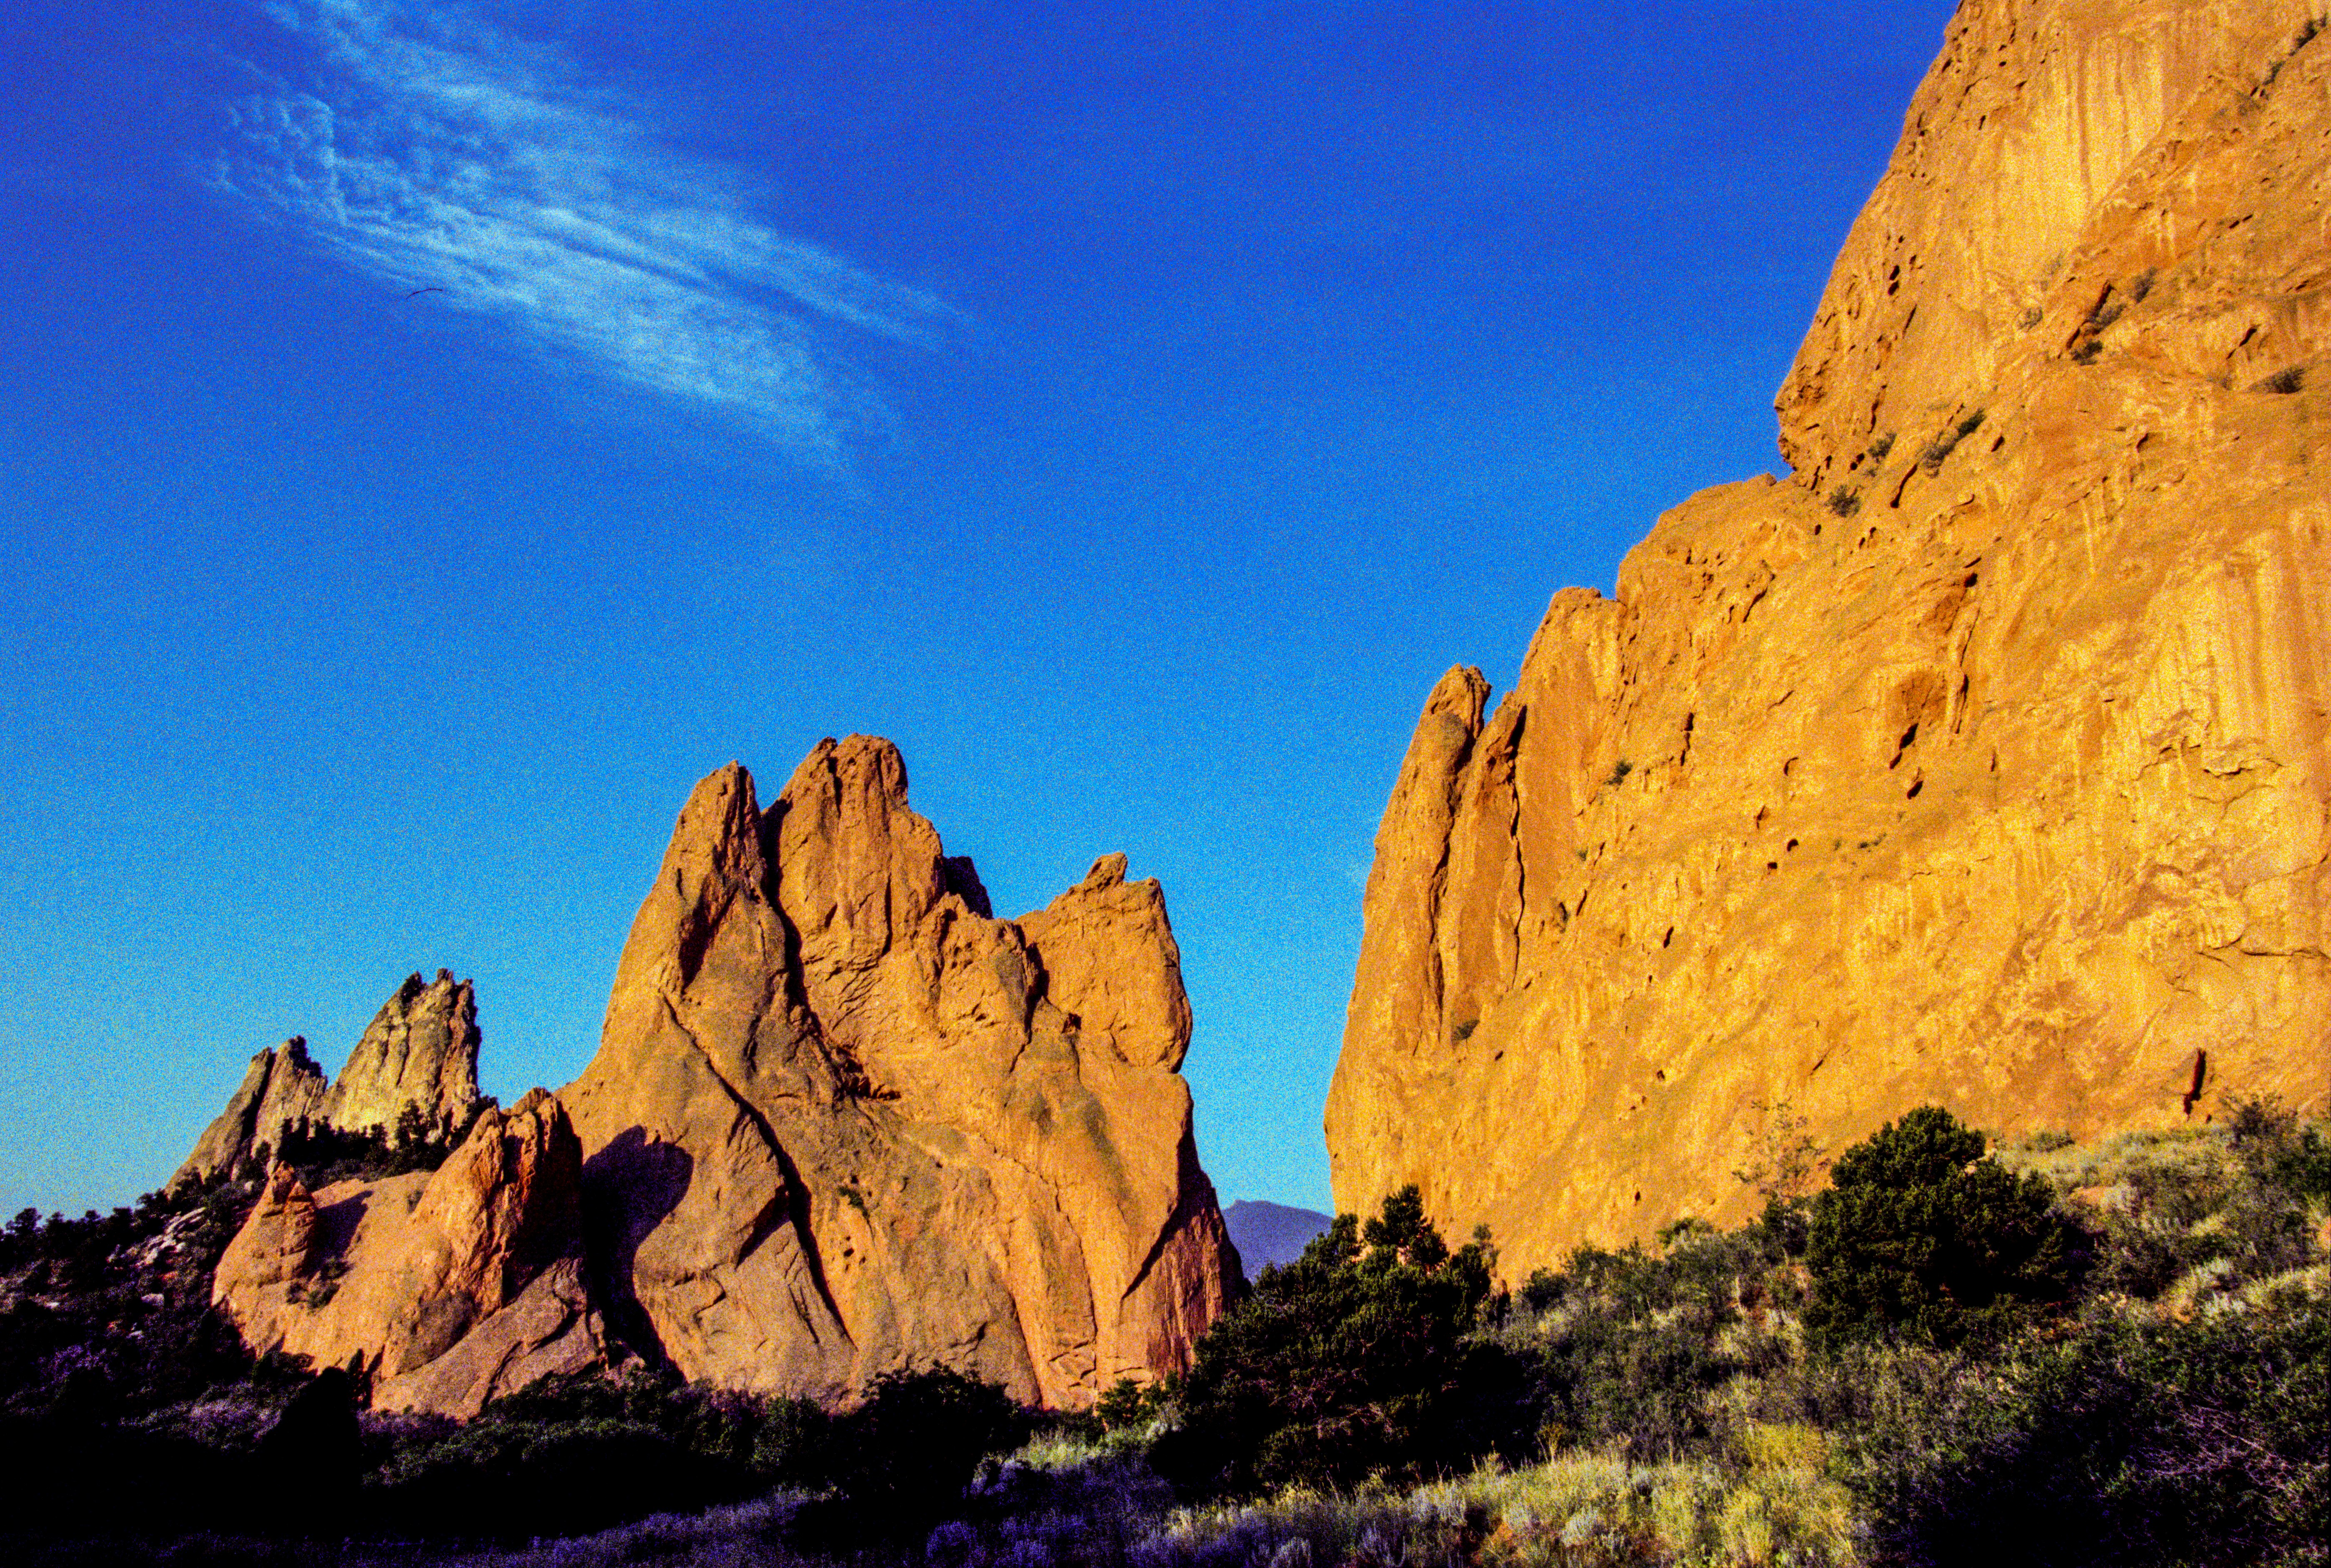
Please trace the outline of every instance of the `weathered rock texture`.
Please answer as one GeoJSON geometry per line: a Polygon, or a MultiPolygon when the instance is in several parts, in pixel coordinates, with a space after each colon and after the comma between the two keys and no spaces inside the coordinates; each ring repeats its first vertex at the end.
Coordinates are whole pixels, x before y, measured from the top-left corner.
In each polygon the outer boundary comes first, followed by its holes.
{"type": "Polygon", "coordinates": [[[210,1124],[170,1184],[209,1178],[252,1158],[262,1148],[280,1149],[284,1130],[300,1121],[345,1130],[396,1133],[412,1115],[429,1134],[451,1138],[484,1103],[476,1074],[480,1043],[473,985],[441,968],[433,984],[410,974],[379,1011],[328,1088],[300,1036],[256,1055],[222,1114],[210,1124]]]}
{"type": "Polygon", "coordinates": [[[994,919],[969,861],[947,857],[932,826],[909,808],[904,763],[888,741],[858,736],[818,746],[765,813],[741,765],[710,774],[691,795],[621,959],[597,1058],[566,1091],[585,1148],[595,1265],[618,1325],[694,1377],[748,1389],[844,1399],[888,1371],[939,1363],[1001,1382],[1021,1399],[1080,1405],[1122,1375],[1145,1379],[1179,1367],[1238,1277],[1212,1190],[1195,1159],[1188,1090],[1177,1072],[1191,1031],[1175,946],[1156,882],[1127,882],[1116,855],[1045,909],[1014,922],[994,919]]]}
{"type": "MultiPolygon", "coordinates": [[[[488,1109],[441,1170],[309,1191],[281,1165],[216,1272],[214,1295],[252,1345],[370,1371],[376,1404],[462,1414],[541,1375],[641,1354],[725,1386],[846,1401],[887,1372],[941,1364],[1002,1382],[1019,1399],[1079,1406],[1122,1376],[1148,1379],[1179,1368],[1241,1278],[1210,1184],[1197,1164],[1183,1060],[1192,1024],[1161,892],[1111,855],[1044,910],[997,921],[975,874],[908,804],[905,765],[889,742],[857,736],[818,746],[766,813],[742,766],[714,773],[691,795],[618,966],[600,1051],[582,1078],[555,1098],[537,1090],[507,1113],[488,1109]]],[[[478,1034],[471,988],[442,972],[433,986],[409,979],[369,1028],[329,1094],[299,1042],[262,1055],[186,1170],[227,1169],[302,1117],[348,1127],[394,1126],[411,1107],[437,1126],[475,1104],[478,1034]]]]}
{"type": "Polygon", "coordinates": [[[476,1067],[480,1041],[472,982],[456,980],[442,968],[433,983],[424,984],[418,973],[408,977],[376,1014],[345,1063],[327,1104],[327,1117],[334,1126],[353,1130],[374,1128],[395,1132],[410,1107],[428,1130],[448,1130],[462,1126],[481,1099],[476,1067]]]}
{"type": "Polygon", "coordinates": [[[1913,106],[1891,168],[1850,237],[1779,408],[1794,483],[1759,480],[1704,492],[1667,515],[1622,566],[1615,600],[1573,589],[1555,597],[1513,690],[1487,719],[1479,675],[1452,670],[1429,701],[1380,832],[1347,1032],[1326,1118],[1338,1206],[1356,1210],[1413,1179],[1444,1225],[1491,1224],[1511,1270],[1549,1262],[1579,1240],[1623,1240],[1685,1212],[1731,1221],[1755,1199],[1741,1181],[1785,1100],[1832,1153],[1922,1101],[2003,1133],[2172,1124],[2250,1092],[2319,1107],[2331,1083],[2331,757],[2326,748],[2331,678],[2331,36],[2312,31],[2323,5],[1967,0],[1913,106]]]}
{"type": "Polygon", "coordinates": [[[546,1376],[600,1363],[607,1348],[582,1267],[581,1148],[559,1101],[536,1089],[507,1112],[488,1108],[441,1168],[374,1182],[340,1182],[311,1195],[288,1168],[276,1167],[250,1218],[221,1258],[213,1293],[254,1351],[286,1350],[322,1366],[359,1364],[371,1375],[376,1406],[471,1415],[491,1398],[546,1376]]]}
{"type": "Polygon", "coordinates": [[[187,1159],[172,1178],[173,1186],[190,1181],[206,1180],[243,1162],[260,1146],[279,1147],[284,1129],[296,1123],[321,1119],[329,1091],[321,1070],[308,1054],[304,1037],[294,1036],[281,1047],[264,1049],[252,1059],[243,1080],[220,1115],[204,1131],[187,1159]]]}

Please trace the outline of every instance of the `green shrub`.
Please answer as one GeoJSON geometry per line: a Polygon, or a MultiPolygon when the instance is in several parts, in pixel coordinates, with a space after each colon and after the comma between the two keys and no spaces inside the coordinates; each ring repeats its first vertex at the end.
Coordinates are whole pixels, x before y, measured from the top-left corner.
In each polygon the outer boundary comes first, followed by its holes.
{"type": "Polygon", "coordinates": [[[830,1478],[854,1501],[874,1507],[925,1513],[939,1510],[959,1498],[984,1458],[1017,1447],[1028,1436],[1029,1416],[1000,1387],[952,1370],[930,1369],[887,1375],[876,1382],[864,1403],[835,1422],[834,1445],[838,1459],[830,1478]]]}
{"type": "Polygon", "coordinates": [[[653,1427],[620,1420],[538,1421],[507,1419],[477,1420],[399,1452],[368,1486],[366,1512],[376,1527],[406,1536],[515,1540],[587,1533],[651,1514],[699,1508],[747,1496],[756,1488],[751,1477],[731,1465],[694,1453],[653,1427]]]}
{"type": "Polygon", "coordinates": [[[1950,429],[1937,435],[1922,452],[1920,461],[1922,468],[1929,475],[1936,473],[1943,462],[1965,439],[1981,426],[1985,417],[1984,410],[1977,409],[1965,415],[1950,429]]]}
{"type": "Polygon", "coordinates": [[[136,1204],[74,1219],[24,1212],[0,1239],[0,1413],[37,1418],[68,1414],[78,1420],[131,1419],[250,1375],[253,1362],[234,1330],[212,1307],[208,1291],[217,1259],[243,1221],[256,1193],[246,1185],[221,1180],[142,1197],[136,1204]]]}
{"type": "Polygon", "coordinates": [[[1162,1408],[1162,1391],[1157,1383],[1138,1383],[1129,1377],[1120,1379],[1102,1394],[1093,1411],[1103,1429],[1109,1431],[1148,1425],[1162,1408]]]}
{"type": "Polygon", "coordinates": [[[1713,1396],[1736,1379],[1770,1370],[1787,1353],[1773,1325],[1751,1323],[1748,1312],[1793,1297],[1780,1237],[1761,1222],[1725,1234],[1693,1221],[1668,1227],[1664,1254],[1581,1247],[1558,1274],[1541,1270],[1525,1286],[1524,1297],[1544,1316],[1508,1333],[1508,1340],[1527,1346],[1537,1364],[1546,1438],[1554,1444],[1622,1450],[1638,1462],[1697,1450],[1713,1450],[1728,1418],[1713,1409],[1713,1396]]]}
{"type": "Polygon", "coordinates": [[[2046,1182],[2031,1174],[2019,1178],[1985,1155],[1985,1140],[1937,1107],[1914,1110],[1839,1157],[1832,1187],[1812,1200],[1805,1259],[1814,1293],[1804,1324],[1817,1343],[1889,1335],[1942,1347],[2002,1334],[2033,1307],[2068,1302],[2086,1273],[2088,1239],[2079,1226],[2055,1209],[2046,1182]]]}
{"type": "Polygon", "coordinates": [[[2319,1296],[2288,1305],[2154,1325],[2101,1314],[2063,1342],[2034,1344],[2004,1363],[1960,1362],[1875,1399],[1879,1410],[1856,1438],[1851,1477],[1876,1519],[1884,1560],[1911,1565],[1980,1562],[2033,1565],[2323,1563],[2331,1530],[2331,1324],[2319,1296]]]}
{"type": "Polygon", "coordinates": [[[1187,1490],[1242,1494],[1289,1484],[1348,1485],[1375,1472],[1414,1474],[1468,1467],[1486,1452],[1516,1452],[1529,1445],[1536,1423],[1528,1368],[1502,1345],[1470,1335],[1495,1308],[1486,1235],[1453,1253],[1423,1215],[1419,1192],[1412,1185],[1386,1198],[1381,1215],[1362,1228],[1355,1215],[1343,1215],[1291,1265],[1265,1269],[1250,1297],[1208,1329],[1178,1390],[1175,1423],[1153,1450],[1159,1469],[1187,1490]]]}

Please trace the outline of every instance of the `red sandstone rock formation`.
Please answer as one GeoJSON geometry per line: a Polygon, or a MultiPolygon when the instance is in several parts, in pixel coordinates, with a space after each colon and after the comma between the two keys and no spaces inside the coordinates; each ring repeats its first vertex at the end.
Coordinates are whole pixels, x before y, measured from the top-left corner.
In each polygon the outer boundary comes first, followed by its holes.
{"type": "Polygon", "coordinates": [[[1850,237],[1779,407],[1793,482],[1756,480],[1701,493],[1667,515],[1622,565],[1614,601],[1576,589],[1556,595],[1513,689],[1488,717],[1479,673],[1452,670],[1431,697],[1379,833],[1358,972],[1327,1123],[1338,1207],[1361,1210],[1413,1180],[1444,1228],[1491,1224],[1511,1270],[1553,1261],[1579,1240],[1623,1241],[1686,1212],[1728,1221],[1755,1200],[1739,1180],[1785,1100],[1832,1152],[1926,1100],[2001,1133],[2174,1124],[2247,1092],[2320,1107],[2331,1088],[2331,37],[2313,32],[2317,0],[2189,6],[2139,0],[1968,0],[1911,111],[1892,166],[1850,237]]]}
{"type": "Polygon", "coordinates": [[[221,1258],[213,1294],[255,1351],[284,1350],[323,1366],[358,1364],[372,1376],[376,1406],[471,1415],[490,1399],[547,1375],[601,1363],[607,1351],[598,1316],[588,1301],[582,1264],[581,1150],[563,1107],[538,1088],[507,1112],[489,1108],[437,1172],[333,1184],[311,1196],[289,1170],[277,1167],[248,1221],[221,1258]]]}
{"type": "Polygon", "coordinates": [[[819,745],[765,813],[743,767],[714,773],[691,795],[618,967],[599,1056],[566,1092],[585,1143],[603,1279],[629,1316],[688,1376],[765,1391],[846,1398],[885,1372],[937,1363],[990,1377],[1022,1399],[1076,1406],[1123,1375],[1146,1379],[1180,1367],[1237,1274],[1212,1191],[1195,1159],[1188,1089],[1176,1072],[1190,1035],[1177,954],[1156,883],[1125,881],[1123,857],[1110,857],[1045,909],[1014,922],[994,919],[975,874],[907,804],[905,765],[889,742],[859,736],[819,745]]]}
{"type": "MultiPolygon", "coordinates": [[[[846,1401],[884,1373],[942,1364],[998,1381],[1023,1401],[1080,1406],[1122,1376],[1146,1380],[1178,1369],[1237,1283],[1238,1266],[1195,1150],[1182,1063],[1192,1024],[1161,891],[1111,855],[1047,908],[1013,922],[994,919],[975,874],[908,804],[904,764],[888,741],[857,737],[819,745],[765,813],[742,766],[712,774],[690,798],[618,966],[600,1053],[574,1086],[483,1117],[440,1171],[308,1191],[280,1167],[218,1271],[214,1294],[253,1345],[372,1370],[376,1404],[464,1414],[538,1376],[618,1357],[601,1311],[640,1353],[723,1386],[846,1401]]],[[[471,1092],[476,1033],[468,997],[411,982],[342,1075],[407,1098],[471,1092]]],[[[234,1110],[225,1144],[248,1151],[251,1117],[234,1110]]],[[[264,1102],[270,1076],[257,1066],[239,1101],[264,1102]]]]}
{"type": "Polygon", "coordinates": [[[263,1149],[280,1149],[285,1130],[302,1121],[343,1130],[397,1133],[410,1113],[432,1134],[455,1134],[484,1103],[476,1076],[480,1040],[472,984],[441,969],[433,984],[411,974],[380,1008],[328,1089],[301,1036],[252,1057],[243,1081],[171,1181],[173,1186],[230,1171],[263,1149]]]}

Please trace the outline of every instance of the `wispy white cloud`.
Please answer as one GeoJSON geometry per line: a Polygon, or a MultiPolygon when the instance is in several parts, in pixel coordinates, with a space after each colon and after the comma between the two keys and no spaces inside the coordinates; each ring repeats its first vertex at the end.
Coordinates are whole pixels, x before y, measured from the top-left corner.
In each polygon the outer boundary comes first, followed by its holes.
{"type": "Polygon", "coordinates": [[[829,252],[770,230],[728,173],[661,150],[634,112],[579,90],[559,56],[440,6],[406,14],[386,0],[270,0],[262,8],[312,53],[314,81],[278,82],[232,107],[233,142],[214,161],[214,182],[360,270],[399,290],[443,289],[431,302],[503,321],[534,347],[639,385],[727,412],[817,461],[840,461],[850,430],[883,421],[881,404],[828,348],[839,328],[910,343],[927,342],[954,318],[937,298],[879,280],[829,252]]]}

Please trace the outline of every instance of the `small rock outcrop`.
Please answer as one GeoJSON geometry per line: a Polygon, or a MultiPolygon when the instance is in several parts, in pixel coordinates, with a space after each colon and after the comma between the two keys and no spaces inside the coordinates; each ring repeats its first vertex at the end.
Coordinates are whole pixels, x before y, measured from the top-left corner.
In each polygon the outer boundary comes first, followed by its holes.
{"type": "Polygon", "coordinates": [[[1191,1032],[1175,946],[1156,883],[1126,880],[1124,857],[1112,855],[1045,909],[1014,922],[993,918],[975,875],[908,805],[906,767],[890,742],[858,736],[818,746],[765,811],[747,771],[733,765],[703,780],[690,799],[620,961],[598,1057],[565,1091],[584,1145],[595,1267],[618,1325],[690,1377],[747,1389],[846,1400],[885,1373],[937,1363],[994,1380],[1023,1400],[1080,1406],[1120,1377],[1149,1378],[1177,1369],[1236,1284],[1236,1265],[1193,1141],[1189,1090],[1177,1072],[1191,1032]]]}
{"type": "Polygon", "coordinates": [[[171,1179],[170,1186],[210,1179],[243,1163],[261,1148],[280,1147],[284,1129],[298,1123],[321,1120],[329,1091],[321,1070],[309,1055],[304,1037],[294,1036],[281,1047],[265,1049],[252,1058],[243,1079],[224,1109],[201,1136],[190,1155],[171,1179]]]}
{"type": "Polygon", "coordinates": [[[326,1103],[326,1119],[341,1129],[395,1131],[410,1109],[431,1132],[450,1131],[462,1126],[481,1100],[477,1067],[480,1041],[473,984],[440,968],[433,982],[424,983],[417,973],[408,977],[378,1012],[347,1060],[326,1103]]]}
{"type": "Polygon", "coordinates": [[[375,1406],[463,1415],[538,1378],[601,1363],[608,1347],[589,1295],[583,1261],[581,1146],[557,1099],[537,1088],[507,1111],[485,1109],[461,1145],[435,1172],[336,1183],[310,1194],[289,1168],[274,1168],[248,1221],[223,1254],[212,1294],[255,1352],[281,1349],[323,1366],[352,1367],[368,1375],[375,1406]]]}
{"type": "Polygon", "coordinates": [[[433,984],[412,974],[382,1006],[329,1087],[300,1036],[253,1056],[242,1083],[171,1180],[171,1186],[210,1178],[281,1146],[285,1130],[298,1124],[394,1136],[414,1121],[431,1136],[449,1140],[487,1101],[480,1091],[477,1067],[480,1041],[473,984],[440,969],[433,984]]]}
{"type": "Polygon", "coordinates": [[[2331,40],[2317,0],[2167,6],[2152,0],[1966,0],[1911,111],[1890,169],[1851,235],[1778,406],[1793,482],[1761,479],[1703,492],[1666,515],[1621,566],[1614,600],[1576,588],[1555,595],[1513,689],[1491,713],[1479,672],[1452,670],[1430,698],[1379,832],[1355,988],[1326,1121],[1338,1208],[1363,1211],[1413,1180],[1446,1231],[1491,1225],[1509,1271],[1556,1262],[1579,1241],[1623,1242],[1685,1213],[1728,1222],[1760,1201],[1735,1176],[1802,1135],[1836,1152],[1910,1107],[1934,1101],[1998,1134],[2167,1125],[2212,1117],[2227,1095],[2269,1094],[2310,1109],[2331,1095],[2331,40]]]}

